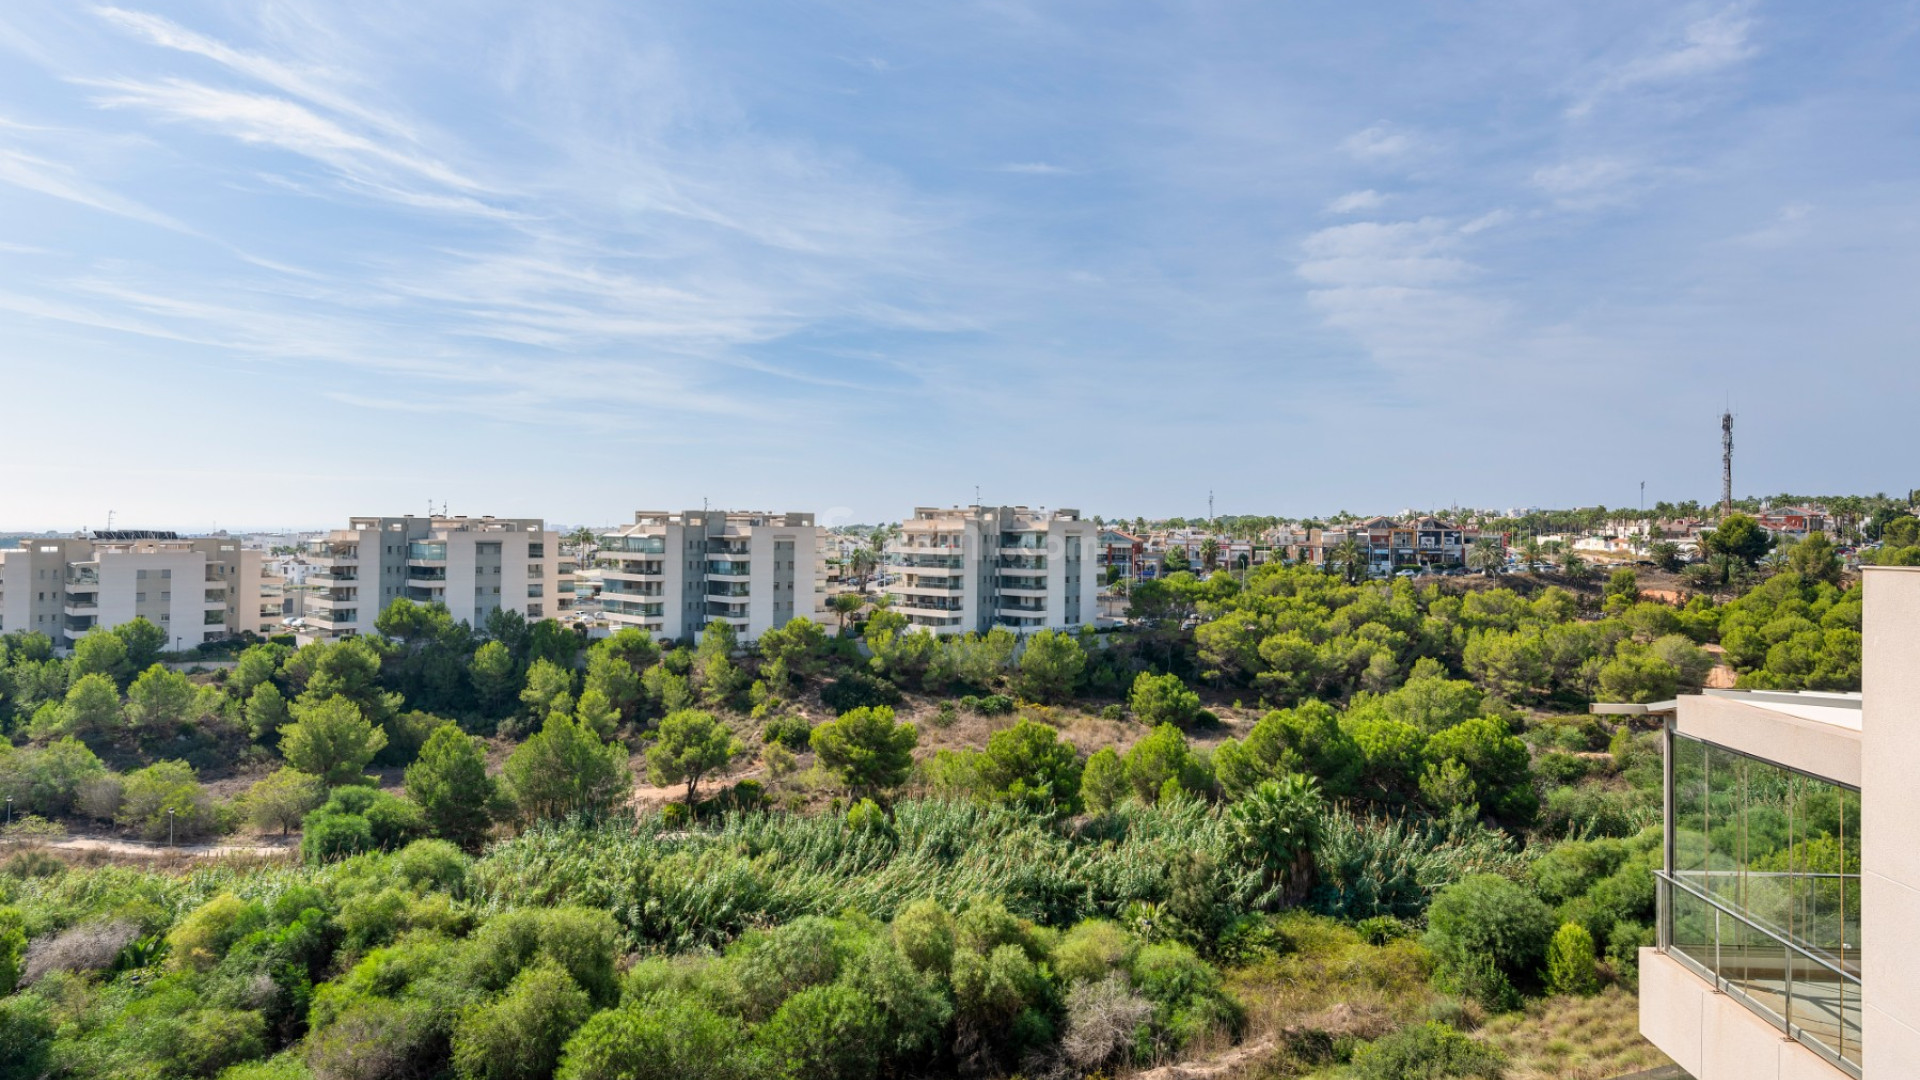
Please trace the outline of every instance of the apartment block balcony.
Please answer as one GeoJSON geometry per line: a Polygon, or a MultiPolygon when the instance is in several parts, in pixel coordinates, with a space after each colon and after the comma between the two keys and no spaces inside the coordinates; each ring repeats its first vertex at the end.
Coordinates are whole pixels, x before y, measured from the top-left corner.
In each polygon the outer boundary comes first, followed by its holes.
{"type": "Polygon", "coordinates": [[[79,624],[69,623],[63,630],[63,635],[69,642],[76,642],[95,629],[95,624],[90,622],[79,624]]]}
{"type": "Polygon", "coordinates": [[[308,596],[307,601],[309,607],[324,610],[335,610],[342,606],[357,607],[357,590],[347,589],[317,591],[308,596]]]}
{"type": "Polygon", "coordinates": [[[447,546],[445,542],[415,541],[408,544],[407,559],[409,566],[444,566],[447,559],[447,546]]]}
{"type": "Polygon", "coordinates": [[[959,541],[923,541],[907,539],[893,542],[887,545],[884,550],[889,554],[909,555],[914,554],[963,554],[964,548],[959,541]]]}
{"type": "Polygon", "coordinates": [[[597,546],[600,554],[617,556],[622,554],[663,555],[665,551],[665,538],[661,536],[602,536],[597,546]]]}
{"type": "Polygon", "coordinates": [[[610,578],[604,582],[602,592],[605,596],[658,597],[663,596],[664,588],[658,581],[643,583],[635,583],[622,578],[610,578]]]}
{"type": "Polygon", "coordinates": [[[310,584],[324,587],[342,584],[357,584],[359,580],[357,566],[345,565],[327,568],[317,573],[309,573],[305,581],[310,584]]]}
{"type": "Polygon", "coordinates": [[[1026,533],[1002,533],[999,546],[1003,553],[1009,550],[1030,551],[1044,551],[1047,546],[1046,534],[1026,533]]]}
{"type": "Polygon", "coordinates": [[[966,592],[964,584],[942,581],[928,581],[909,576],[907,583],[903,585],[890,586],[889,591],[904,594],[927,595],[946,597],[966,592]]]}
{"type": "Polygon", "coordinates": [[[666,579],[666,563],[660,563],[659,559],[642,563],[618,563],[604,567],[603,574],[607,580],[650,580],[655,583],[666,579]]]}
{"type": "Polygon", "coordinates": [[[97,592],[99,585],[99,578],[97,569],[84,569],[67,573],[65,582],[67,591],[97,592]]]}
{"type": "Polygon", "coordinates": [[[1001,570],[1023,570],[1044,571],[1047,566],[1047,559],[1045,555],[1001,554],[998,558],[996,564],[1001,570]]]}
{"type": "Polygon", "coordinates": [[[436,570],[409,567],[406,583],[409,587],[422,588],[443,588],[448,580],[444,567],[436,570]]]}
{"type": "Polygon", "coordinates": [[[333,610],[310,610],[303,618],[307,624],[326,630],[353,630],[358,622],[357,608],[345,608],[333,610]]]}
{"type": "Polygon", "coordinates": [[[707,565],[707,573],[709,577],[732,578],[744,579],[750,575],[750,563],[745,561],[721,561],[709,561],[707,565]]]}
{"type": "Polygon", "coordinates": [[[603,610],[610,615],[644,618],[661,618],[664,613],[664,603],[648,603],[624,600],[609,597],[603,600],[603,610]]]}
{"type": "Polygon", "coordinates": [[[86,600],[70,599],[63,604],[63,613],[70,617],[96,617],[100,606],[93,600],[86,600]]]}
{"type": "Polygon", "coordinates": [[[936,599],[903,596],[897,599],[892,606],[892,610],[908,615],[951,616],[960,613],[964,608],[958,601],[944,602],[936,599]]]}

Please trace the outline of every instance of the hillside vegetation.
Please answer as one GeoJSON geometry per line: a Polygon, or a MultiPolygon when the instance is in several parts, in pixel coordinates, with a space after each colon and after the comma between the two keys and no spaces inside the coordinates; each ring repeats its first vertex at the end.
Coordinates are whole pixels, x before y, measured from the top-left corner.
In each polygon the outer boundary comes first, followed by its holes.
{"type": "MultiPolygon", "coordinates": [[[[1093,1076],[1238,1048],[1236,1068],[1266,1075],[1542,1075],[1569,1024],[1620,1025],[1608,984],[1631,987],[1635,949],[1651,940],[1659,796],[1658,738],[1584,715],[1591,700],[1657,701],[1702,685],[1719,653],[1744,685],[1852,689],[1859,674],[1859,595],[1788,571],[1727,604],[1643,602],[1629,576],[1592,591],[1348,583],[1310,570],[1267,566],[1240,577],[1179,575],[1134,589],[1137,626],[1117,634],[926,637],[879,609],[853,638],[797,622],[743,649],[723,630],[667,649],[632,631],[590,643],[561,624],[500,617],[477,629],[402,601],[381,616],[382,640],[247,646],[231,670],[192,675],[160,663],[158,633],[140,623],[83,638],[65,659],[35,634],[0,637],[0,788],[13,800],[15,852],[0,869],[0,1077],[720,1077],[1093,1076]],[[299,833],[297,862],[216,861],[190,871],[78,864],[31,847],[50,832],[105,826],[146,838],[299,833]]],[[[1650,1060],[1644,1043],[1612,1036],[1577,1060],[1583,1075],[1650,1060]]]]}

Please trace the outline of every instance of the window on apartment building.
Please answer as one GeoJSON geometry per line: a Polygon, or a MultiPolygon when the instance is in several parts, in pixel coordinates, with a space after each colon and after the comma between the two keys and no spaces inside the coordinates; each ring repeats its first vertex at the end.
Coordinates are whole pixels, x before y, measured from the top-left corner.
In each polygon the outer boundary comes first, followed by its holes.
{"type": "Polygon", "coordinates": [[[137,579],[144,580],[148,578],[148,570],[143,568],[137,570],[136,575],[137,579]]]}
{"type": "MultiPolygon", "coordinates": [[[[147,594],[144,592],[136,592],[136,603],[144,603],[147,599],[147,594]]],[[[44,599],[44,593],[42,598],[44,599]]]]}
{"type": "Polygon", "coordinates": [[[531,559],[542,559],[545,557],[544,550],[544,543],[529,543],[528,548],[528,557],[531,559]]]}

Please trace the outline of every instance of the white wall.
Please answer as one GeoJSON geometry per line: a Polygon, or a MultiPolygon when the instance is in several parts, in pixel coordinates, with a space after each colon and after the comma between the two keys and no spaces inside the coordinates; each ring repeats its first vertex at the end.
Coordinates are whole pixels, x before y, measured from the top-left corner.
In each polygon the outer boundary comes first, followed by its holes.
{"type": "Polygon", "coordinates": [[[1863,1044],[1866,1075],[1877,1080],[1920,1076],[1920,852],[1920,785],[1915,785],[1915,770],[1920,764],[1920,568],[1887,568],[1865,570],[1862,791],[1862,954],[1863,1044]]]}

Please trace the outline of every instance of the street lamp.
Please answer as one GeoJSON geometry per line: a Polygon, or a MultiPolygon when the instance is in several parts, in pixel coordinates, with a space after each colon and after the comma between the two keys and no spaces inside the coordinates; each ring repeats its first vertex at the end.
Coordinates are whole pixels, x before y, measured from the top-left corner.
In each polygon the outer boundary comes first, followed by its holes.
{"type": "Polygon", "coordinates": [[[9,827],[11,823],[11,812],[14,798],[10,795],[6,797],[6,823],[9,827]]]}
{"type": "Polygon", "coordinates": [[[175,846],[175,831],[174,827],[175,817],[175,810],[172,808],[167,808],[167,815],[169,826],[169,846],[175,846]]]}

